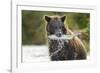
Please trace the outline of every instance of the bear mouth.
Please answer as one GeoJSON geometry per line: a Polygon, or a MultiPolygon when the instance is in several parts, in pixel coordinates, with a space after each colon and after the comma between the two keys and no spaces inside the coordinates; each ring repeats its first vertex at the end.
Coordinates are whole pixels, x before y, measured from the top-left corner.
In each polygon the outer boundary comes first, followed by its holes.
{"type": "Polygon", "coordinates": [[[71,35],[63,35],[60,37],[55,36],[57,35],[49,35],[48,38],[52,40],[68,40],[73,39],[73,36],[71,35]]]}

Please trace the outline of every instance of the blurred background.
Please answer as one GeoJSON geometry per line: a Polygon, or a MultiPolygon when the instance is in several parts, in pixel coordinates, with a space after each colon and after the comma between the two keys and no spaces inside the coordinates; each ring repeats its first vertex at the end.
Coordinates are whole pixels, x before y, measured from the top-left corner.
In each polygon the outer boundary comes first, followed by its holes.
{"type": "Polygon", "coordinates": [[[22,10],[22,45],[46,45],[47,43],[47,38],[45,29],[46,23],[44,19],[45,14],[46,15],[50,16],[57,15],[61,16],[66,15],[67,19],[66,17],[65,24],[65,26],[67,26],[76,34],[80,34],[77,36],[81,39],[85,46],[89,54],[90,46],[89,48],[90,44],[89,41],[90,37],[89,39],[90,35],[90,14],[88,13],[80,13],[64,12],[56,12],[40,11],[34,11],[26,10],[22,10]]]}

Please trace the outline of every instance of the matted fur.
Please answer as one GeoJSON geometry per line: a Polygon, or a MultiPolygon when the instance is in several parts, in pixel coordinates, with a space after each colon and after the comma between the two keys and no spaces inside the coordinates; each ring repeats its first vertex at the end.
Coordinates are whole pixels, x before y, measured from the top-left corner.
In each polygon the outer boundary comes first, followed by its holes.
{"type": "MultiPolygon", "coordinates": [[[[62,48],[58,48],[57,45],[58,47],[58,41],[50,39],[48,39],[49,47],[49,51],[50,55],[59,49],[62,49],[60,51],[55,54],[51,56],[51,60],[53,61],[66,60],[79,60],[86,59],[87,54],[86,53],[86,49],[81,40],[76,36],[74,34],[68,27],[66,29],[65,26],[63,26],[62,29],[64,35],[67,35],[68,34],[73,36],[73,38],[69,40],[67,41],[69,42],[65,42],[64,40],[64,44],[62,48]]],[[[51,16],[53,17],[46,16],[45,19],[47,22],[46,30],[48,34],[46,35],[48,36],[55,33],[51,33],[52,31],[53,30],[55,29],[53,28],[52,28],[48,25],[51,25],[49,23],[53,22],[53,24],[52,26],[55,25],[54,26],[58,24],[54,24],[55,21],[56,23],[57,21],[60,22],[64,23],[65,17],[66,16],[62,17],[56,16],[51,16]]]]}

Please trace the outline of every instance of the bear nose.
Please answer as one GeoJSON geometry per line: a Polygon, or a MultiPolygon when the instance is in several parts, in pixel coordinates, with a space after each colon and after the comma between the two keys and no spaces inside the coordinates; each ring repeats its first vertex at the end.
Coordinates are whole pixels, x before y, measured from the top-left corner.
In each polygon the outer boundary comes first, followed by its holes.
{"type": "Polygon", "coordinates": [[[62,33],[60,32],[58,33],[56,33],[57,38],[58,37],[61,37],[62,33]]]}

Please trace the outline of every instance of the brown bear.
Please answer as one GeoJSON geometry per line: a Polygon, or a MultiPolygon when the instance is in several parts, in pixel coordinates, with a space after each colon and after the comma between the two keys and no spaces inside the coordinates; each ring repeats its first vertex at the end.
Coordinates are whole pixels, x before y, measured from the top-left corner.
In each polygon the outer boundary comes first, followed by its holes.
{"type": "Polygon", "coordinates": [[[69,26],[65,27],[64,24],[64,22],[66,18],[66,16],[45,16],[45,19],[47,23],[46,28],[47,35],[48,37],[49,51],[51,60],[54,61],[69,60],[85,60],[87,58],[86,49],[81,40],[76,36],[74,34],[68,27],[69,26]],[[69,39],[68,39],[66,36],[67,40],[62,39],[58,39],[60,38],[64,35],[70,35],[73,37],[69,39]],[[53,39],[49,38],[49,36],[52,36],[53,35],[57,38],[53,39]]]}

